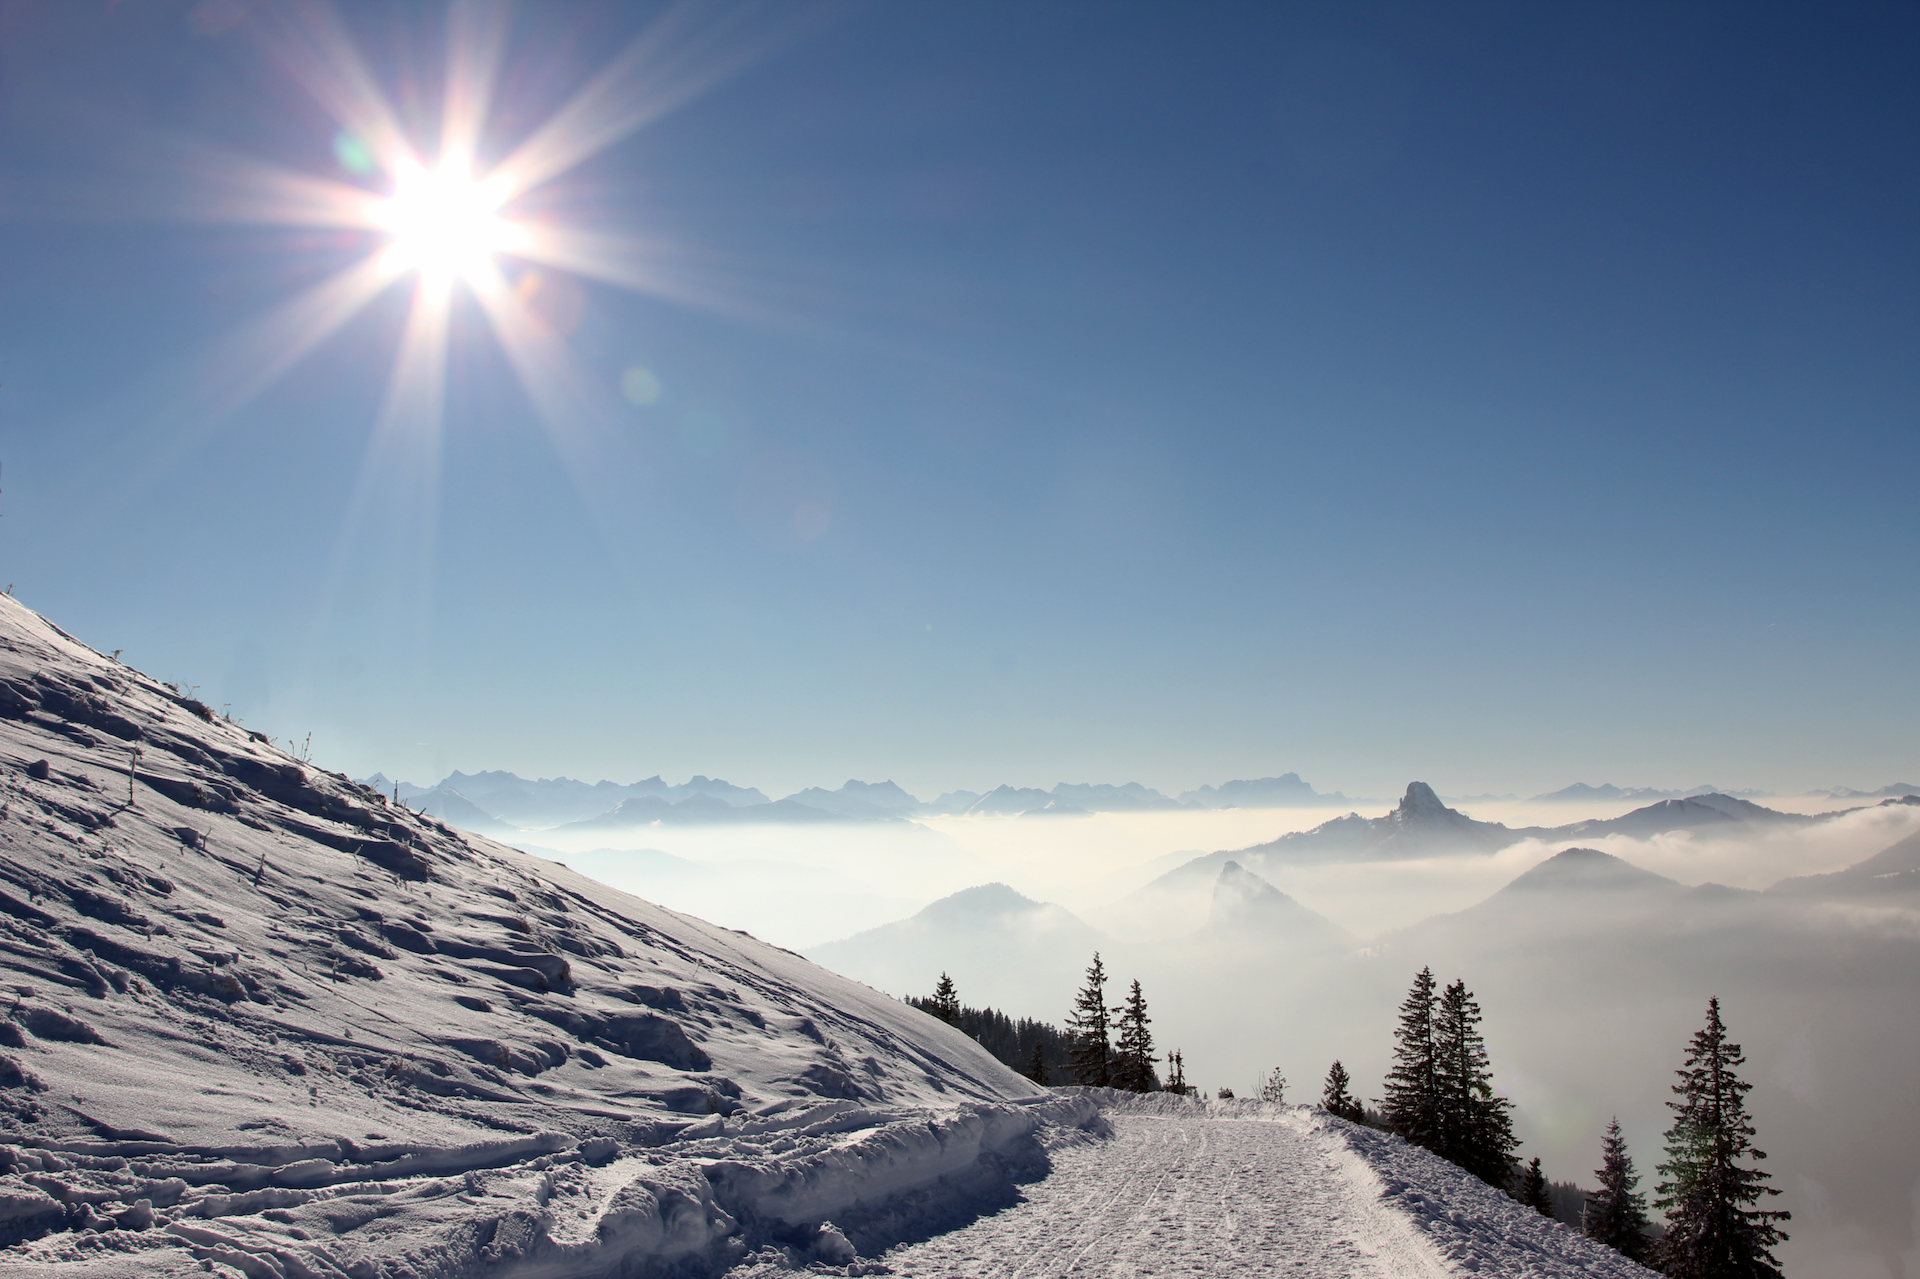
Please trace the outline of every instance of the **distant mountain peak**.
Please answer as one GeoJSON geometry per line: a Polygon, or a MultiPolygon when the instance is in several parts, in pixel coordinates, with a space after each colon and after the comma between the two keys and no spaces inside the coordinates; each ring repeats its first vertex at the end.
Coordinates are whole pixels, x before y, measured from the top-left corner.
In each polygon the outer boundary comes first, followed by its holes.
{"type": "Polygon", "coordinates": [[[1411,821],[1460,815],[1445,804],[1429,784],[1419,781],[1411,781],[1408,786],[1396,811],[1404,820],[1411,821]]]}
{"type": "Polygon", "coordinates": [[[1045,905],[1027,897],[1005,883],[995,882],[964,889],[931,903],[916,914],[916,918],[957,920],[966,918],[1045,909],[1045,905]]]}
{"type": "Polygon", "coordinates": [[[1594,889],[1641,887],[1668,885],[1678,888],[1677,882],[1641,868],[1616,856],[1589,847],[1570,847],[1548,858],[1512,881],[1502,891],[1526,892],[1539,890],[1594,889]]]}
{"type": "Polygon", "coordinates": [[[1349,802],[1341,792],[1318,793],[1294,771],[1274,777],[1230,780],[1218,786],[1204,785],[1178,796],[1180,803],[1212,808],[1273,808],[1302,807],[1342,804],[1349,802]]]}
{"type": "Polygon", "coordinates": [[[1239,863],[1230,859],[1221,866],[1211,897],[1208,927],[1213,933],[1237,934],[1240,938],[1268,944],[1285,943],[1343,944],[1347,940],[1341,929],[1239,863]]]}

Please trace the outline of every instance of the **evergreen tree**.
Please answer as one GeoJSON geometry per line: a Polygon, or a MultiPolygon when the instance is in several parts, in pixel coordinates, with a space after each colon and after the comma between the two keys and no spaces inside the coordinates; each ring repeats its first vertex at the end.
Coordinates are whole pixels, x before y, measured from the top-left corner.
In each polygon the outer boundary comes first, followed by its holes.
{"type": "Polygon", "coordinates": [[[961,1008],[955,985],[949,975],[942,971],[931,1000],[933,1015],[950,1025],[958,1025],[961,1008]]]}
{"type": "Polygon", "coordinates": [[[1507,1186],[1512,1178],[1513,1154],[1519,1143],[1512,1134],[1511,1101],[1493,1092],[1491,1064],[1478,1028],[1482,1013],[1461,979],[1447,985],[1438,1002],[1433,1025],[1435,1072],[1439,1101],[1438,1144],[1428,1147],[1493,1186],[1507,1186]]]}
{"type": "Polygon", "coordinates": [[[1263,1079],[1260,1094],[1260,1101],[1284,1105],[1284,1091],[1288,1083],[1280,1067],[1275,1067],[1272,1072],[1263,1079]]]}
{"type": "Polygon", "coordinates": [[[1153,1067],[1153,1044],[1146,1002],[1137,979],[1132,982],[1125,1004],[1113,1010],[1119,1014],[1117,1039],[1111,1076],[1112,1087],[1142,1093],[1154,1091],[1159,1086],[1153,1067]]]}
{"type": "Polygon", "coordinates": [[[1106,1087],[1111,1085],[1111,1056],[1109,1008],[1105,1003],[1104,988],[1106,975],[1100,955],[1096,952],[1086,975],[1086,984],[1077,995],[1068,1026],[1074,1037],[1070,1053],[1076,1083],[1087,1086],[1106,1087]]]}
{"type": "Polygon", "coordinates": [[[1044,1044],[1036,1038],[1025,1073],[1032,1082],[1040,1086],[1047,1086],[1049,1077],[1047,1067],[1044,1044]]]}
{"type": "Polygon", "coordinates": [[[1599,1191],[1588,1196],[1582,1219],[1582,1230],[1588,1237],[1613,1248],[1632,1260],[1642,1261],[1647,1251],[1648,1222],[1644,1198],[1637,1190],[1638,1180],[1616,1117],[1610,1122],[1603,1141],[1603,1166],[1595,1174],[1600,1183],[1599,1191]]]}
{"type": "Polygon", "coordinates": [[[1549,1191],[1548,1181],[1542,1169],[1540,1157],[1535,1156],[1527,1165],[1523,1173],[1520,1190],[1520,1201],[1548,1218],[1554,1218],[1555,1214],[1549,1191]]]}
{"type": "Polygon", "coordinates": [[[1388,1128],[1414,1144],[1437,1150],[1440,1142],[1440,1104],[1434,1031],[1435,983],[1429,967],[1422,967],[1401,1007],[1393,1065],[1387,1076],[1381,1111],[1388,1128]]]}
{"type": "Polygon", "coordinates": [[[1357,1123],[1364,1123],[1366,1119],[1364,1108],[1360,1101],[1349,1093],[1350,1076],[1337,1058],[1332,1064],[1326,1078],[1321,1103],[1323,1109],[1336,1116],[1357,1123]]]}
{"type": "Polygon", "coordinates": [[[1752,1088],[1734,1072],[1746,1062],[1739,1044],[1728,1043],[1717,998],[1710,998],[1705,1027],[1695,1033],[1673,1091],[1680,1100],[1668,1102],[1676,1117],[1666,1136],[1667,1161],[1661,1164],[1656,1206],[1667,1212],[1667,1230],[1653,1250],[1655,1263],[1672,1279],[1780,1279],[1781,1270],[1770,1249],[1788,1238],[1774,1223],[1790,1218],[1787,1212],[1757,1209],[1761,1196],[1781,1193],[1763,1184],[1769,1175],[1742,1163],[1766,1158],[1751,1145],[1755,1131],[1744,1109],[1744,1095],[1752,1088]]]}
{"type": "Polygon", "coordinates": [[[1169,1073],[1164,1091],[1184,1096],[1191,1090],[1184,1077],[1184,1061],[1182,1052],[1176,1049],[1169,1052],[1166,1059],[1169,1067],[1169,1073]]]}

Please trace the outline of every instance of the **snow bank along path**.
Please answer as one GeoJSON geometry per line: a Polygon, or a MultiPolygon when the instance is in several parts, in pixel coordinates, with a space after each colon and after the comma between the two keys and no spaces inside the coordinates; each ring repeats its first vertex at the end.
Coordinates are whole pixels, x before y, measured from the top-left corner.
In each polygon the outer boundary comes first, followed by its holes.
{"type": "Polygon", "coordinates": [[[1525,1207],[1427,1152],[1309,1108],[1101,1094],[1099,1098],[1113,1135],[1105,1140],[1068,1140],[1053,1150],[1051,1175],[1024,1188],[1022,1203],[935,1238],[893,1249],[882,1260],[894,1274],[919,1279],[1040,1279],[1065,1275],[1176,1276],[1274,1275],[1416,1279],[1444,1275],[1644,1277],[1651,1273],[1525,1207]]]}

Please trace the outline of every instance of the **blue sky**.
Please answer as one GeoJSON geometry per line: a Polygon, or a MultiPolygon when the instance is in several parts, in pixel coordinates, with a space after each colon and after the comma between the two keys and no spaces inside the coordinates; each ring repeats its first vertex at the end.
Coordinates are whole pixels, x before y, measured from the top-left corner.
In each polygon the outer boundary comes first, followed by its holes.
{"type": "MultiPolygon", "coordinates": [[[[382,191],[338,162],[339,121],[289,78],[264,37],[288,8],[234,0],[0,1],[0,576],[66,629],[279,735],[311,733],[321,763],[423,779],[454,767],[611,778],[719,774],[772,791],[889,775],[914,790],[1131,778],[1168,788],[1296,769],[1324,788],[1381,795],[1417,775],[1450,792],[1547,790],[1570,781],[1799,788],[1920,779],[1913,447],[1920,408],[1916,36],[1911,6],[855,5],[794,25],[788,8],[754,11],[687,54],[728,74],[539,192],[539,215],[660,243],[693,296],[664,297],[507,265],[586,379],[589,422],[544,423],[478,311],[456,291],[441,438],[368,457],[409,296],[399,283],[254,399],[219,417],[247,362],[222,354],[272,306],[369,250],[368,234],[198,221],[222,171],[180,160],[188,143],[382,191]],[[659,386],[644,406],[617,394],[636,367],[659,386]]],[[[552,3],[517,11],[481,160],[498,160],[659,15],[645,5],[552,3]]],[[[443,7],[351,4],[336,11],[423,152],[435,147],[443,7]]]]}

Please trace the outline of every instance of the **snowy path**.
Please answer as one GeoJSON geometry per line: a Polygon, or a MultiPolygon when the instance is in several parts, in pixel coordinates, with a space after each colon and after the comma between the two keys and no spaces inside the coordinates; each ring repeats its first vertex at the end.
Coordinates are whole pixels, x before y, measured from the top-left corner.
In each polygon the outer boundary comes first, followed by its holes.
{"type": "Polygon", "coordinates": [[[888,1252],[883,1261],[896,1275],[935,1279],[1034,1279],[1070,1275],[1135,1276],[1263,1274],[1413,1279],[1454,1273],[1411,1220],[1382,1200],[1383,1183],[1343,1139],[1296,1111],[1267,1119],[1110,1113],[1114,1137],[1069,1145],[1054,1152],[1054,1172],[1026,1189],[1022,1203],[943,1236],[888,1252]]]}

